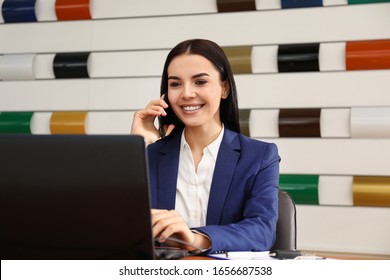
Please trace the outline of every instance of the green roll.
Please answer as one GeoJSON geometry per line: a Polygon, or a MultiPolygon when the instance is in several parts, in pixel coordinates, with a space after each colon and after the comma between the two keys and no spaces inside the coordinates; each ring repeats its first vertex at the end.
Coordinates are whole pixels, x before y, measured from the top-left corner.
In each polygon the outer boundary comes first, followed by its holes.
{"type": "Polygon", "coordinates": [[[318,193],[318,189],[319,175],[299,175],[281,174],[279,180],[280,185],[280,189],[285,191],[289,193],[293,198],[296,204],[300,204],[319,205],[318,193]]]}
{"type": "Polygon", "coordinates": [[[30,125],[31,120],[33,113],[31,112],[3,112],[1,113],[0,114],[0,133],[7,134],[31,134],[30,125]]]}

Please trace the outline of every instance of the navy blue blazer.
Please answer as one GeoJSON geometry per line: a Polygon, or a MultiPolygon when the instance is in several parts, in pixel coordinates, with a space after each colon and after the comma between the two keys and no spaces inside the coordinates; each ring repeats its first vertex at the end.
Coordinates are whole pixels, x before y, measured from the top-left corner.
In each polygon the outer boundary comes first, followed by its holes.
{"type": "MultiPolygon", "coordinates": [[[[218,154],[209,197],[206,221],[206,226],[195,228],[211,238],[212,246],[209,252],[228,251],[265,251],[271,248],[275,240],[278,211],[279,165],[280,158],[275,144],[267,143],[250,138],[225,128],[222,142],[218,154]]],[[[180,131],[172,135],[164,138],[147,147],[150,177],[152,207],[158,209],[174,209],[176,192],[181,135],[180,131]]]]}

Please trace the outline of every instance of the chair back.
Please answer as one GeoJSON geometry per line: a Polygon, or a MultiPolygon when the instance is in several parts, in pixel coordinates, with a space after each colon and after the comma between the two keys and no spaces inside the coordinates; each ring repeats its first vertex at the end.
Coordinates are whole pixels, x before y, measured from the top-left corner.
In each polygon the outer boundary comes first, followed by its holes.
{"type": "Polygon", "coordinates": [[[277,223],[276,234],[276,239],[275,243],[272,248],[272,250],[296,250],[296,211],[295,204],[291,196],[285,191],[279,190],[278,196],[279,198],[279,215],[277,223]]]}

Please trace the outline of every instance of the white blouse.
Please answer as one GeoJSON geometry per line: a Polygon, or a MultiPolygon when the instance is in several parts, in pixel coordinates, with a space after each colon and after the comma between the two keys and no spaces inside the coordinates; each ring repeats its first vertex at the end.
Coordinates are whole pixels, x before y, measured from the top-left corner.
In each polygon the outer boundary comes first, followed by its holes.
{"type": "Polygon", "coordinates": [[[175,209],[181,216],[189,227],[190,228],[204,226],[206,222],[207,209],[212,180],[219,148],[221,144],[224,132],[224,126],[219,135],[211,144],[204,148],[202,158],[199,163],[197,173],[195,170],[194,160],[189,146],[185,138],[184,129],[181,138],[181,143],[179,161],[178,174],[176,192],[176,198],[175,209]]]}

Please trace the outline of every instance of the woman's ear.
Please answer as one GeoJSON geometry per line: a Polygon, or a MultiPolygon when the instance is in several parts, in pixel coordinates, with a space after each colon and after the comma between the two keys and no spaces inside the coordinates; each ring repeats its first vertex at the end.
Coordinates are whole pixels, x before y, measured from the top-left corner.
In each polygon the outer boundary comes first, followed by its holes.
{"type": "Polygon", "coordinates": [[[223,99],[227,99],[229,95],[230,89],[229,83],[226,81],[224,81],[222,85],[222,93],[221,98],[223,99]]]}

